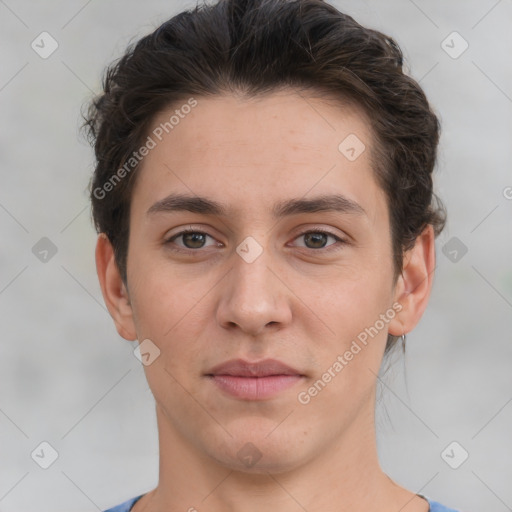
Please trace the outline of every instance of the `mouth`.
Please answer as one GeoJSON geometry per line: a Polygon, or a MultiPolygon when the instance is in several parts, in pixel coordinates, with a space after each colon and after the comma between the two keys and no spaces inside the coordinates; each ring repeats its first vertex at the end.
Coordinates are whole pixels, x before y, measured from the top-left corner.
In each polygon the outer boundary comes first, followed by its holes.
{"type": "Polygon", "coordinates": [[[230,396],[246,400],[262,400],[270,398],[293,386],[305,377],[301,372],[277,360],[268,359],[253,363],[238,359],[225,362],[215,367],[205,375],[219,389],[230,396]]]}

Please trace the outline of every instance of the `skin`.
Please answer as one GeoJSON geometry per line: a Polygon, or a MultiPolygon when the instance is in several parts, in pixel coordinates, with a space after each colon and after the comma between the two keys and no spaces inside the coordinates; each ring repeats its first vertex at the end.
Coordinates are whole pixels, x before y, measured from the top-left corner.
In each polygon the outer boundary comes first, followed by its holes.
{"type": "MultiPolygon", "coordinates": [[[[356,107],[348,108],[322,98],[286,90],[255,99],[236,96],[197,97],[198,105],[144,158],[132,196],[126,286],[120,277],[109,241],[103,233],[97,238],[96,263],[104,299],[120,335],[129,340],[152,340],[161,353],[144,371],[156,402],[160,454],[159,485],[135,504],[133,511],[206,510],[216,512],[297,511],[368,512],[378,508],[383,512],[428,512],[428,502],[394,483],[381,469],[377,457],[374,420],[376,383],[388,332],[398,336],[413,330],[428,303],[435,263],[434,234],[429,225],[406,254],[402,273],[394,283],[389,216],[386,198],[375,179],[369,161],[372,138],[367,118],[356,107]],[[215,365],[233,358],[252,360],[276,358],[306,375],[296,385],[265,401],[247,401],[224,395],[204,374],[215,365]],[[296,397],[319,379],[365,328],[371,326],[396,302],[403,309],[305,406],[296,397]],[[310,198],[333,193],[343,194],[363,207],[365,214],[330,212],[301,213],[279,219],[272,218],[273,204],[289,199],[310,198]],[[181,211],[146,214],[150,206],[174,192],[208,197],[225,205],[231,213],[225,217],[181,211]],[[351,132],[364,142],[366,149],[355,161],[349,161],[337,148],[351,132]],[[235,249],[248,235],[254,238],[264,251],[250,264],[235,249]],[[262,455],[257,463],[248,468],[236,454],[249,441],[262,455]],[[315,243],[300,233],[322,228],[347,241],[343,245],[330,236],[315,243]],[[210,235],[195,241],[180,237],[166,244],[170,237],[189,227],[210,235]]],[[[170,118],[173,108],[154,119],[154,127],[170,118]]]]}

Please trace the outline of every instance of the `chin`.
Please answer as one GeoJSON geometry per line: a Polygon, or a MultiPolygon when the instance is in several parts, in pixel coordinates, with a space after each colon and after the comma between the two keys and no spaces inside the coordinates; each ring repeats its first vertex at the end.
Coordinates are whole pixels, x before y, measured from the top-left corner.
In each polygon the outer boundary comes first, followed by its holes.
{"type": "Polygon", "coordinates": [[[227,469],[241,473],[253,475],[281,474],[289,472],[301,466],[300,462],[296,457],[290,458],[282,456],[280,453],[265,451],[256,452],[253,447],[248,447],[246,455],[240,460],[237,453],[231,455],[221,454],[216,453],[212,455],[214,459],[218,464],[223,466],[227,469]],[[256,453],[254,460],[250,460],[249,452],[256,453]]]}
{"type": "Polygon", "coordinates": [[[286,429],[283,425],[276,428],[276,424],[267,420],[260,422],[254,418],[249,418],[244,428],[240,423],[235,430],[231,424],[226,429],[232,434],[232,438],[223,431],[222,438],[212,444],[212,440],[218,436],[210,436],[202,441],[208,443],[205,450],[216,462],[231,470],[239,472],[253,474],[282,473],[293,470],[303,464],[307,458],[307,447],[304,442],[304,429],[300,430],[303,438],[298,441],[296,433],[286,429]],[[259,428],[255,423],[260,423],[259,428]],[[273,424],[269,429],[269,423],[273,424]]]}

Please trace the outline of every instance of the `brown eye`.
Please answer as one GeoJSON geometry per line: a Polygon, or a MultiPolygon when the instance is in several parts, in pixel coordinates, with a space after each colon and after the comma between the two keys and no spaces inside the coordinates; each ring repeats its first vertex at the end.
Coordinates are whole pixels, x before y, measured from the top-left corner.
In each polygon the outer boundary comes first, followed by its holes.
{"type": "Polygon", "coordinates": [[[341,244],[346,244],[347,242],[336,235],[327,231],[320,230],[311,230],[303,233],[298,236],[297,239],[303,238],[304,242],[304,245],[299,244],[298,247],[304,247],[308,249],[329,251],[339,249],[341,244]],[[328,243],[329,238],[334,239],[333,243],[328,243]]]}
{"type": "Polygon", "coordinates": [[[328,236],[324,233],[319,233],[309,232],[304,235],[304,240],[307,247],[316,249],[317,248],[322,248],[326,245],[328,236]]]}
{"type": "Polygon", "coordinates": [[[204,245],[207,234],[196,232],[192,232],[190,233],[186,233],[182,235],[182,239],[184,244],[187,248],[195,249],[200,248],[204,245]]]}
{"type": "MultiPolygon", "coordinates": [[[[192,250],[190,251],[201,249],[208,246],[206,242],[208,238],[215,240],[211,236],[204,232],[199,231],[195,230],[185,230],[176,234],[169,239],[165,241],[165,245],[173,246],[172,245],[178,246],[174,249],[179,250],[192,250]],[[177,243],[178,240],[181,240],[181,243],[177,243]]],[[[208,245],[216,245],[211,243],[208,245]]]]}

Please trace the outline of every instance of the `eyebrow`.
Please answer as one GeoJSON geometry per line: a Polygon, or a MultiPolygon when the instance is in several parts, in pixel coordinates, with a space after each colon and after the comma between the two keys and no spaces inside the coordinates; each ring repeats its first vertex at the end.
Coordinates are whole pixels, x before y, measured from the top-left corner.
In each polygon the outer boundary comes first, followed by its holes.
{"type": "MultiPolygon", "coordinates": [[[[279,202],[275,204],[272,210],[272,214],[275,219],[305,213],[327,212],[332,211],[346,214],[367,215],[363,207],[356,202],[340,194],[334,194],[332,195],[324,195],[308,199],[292,199],[279,202]]],[[[147,210],[146,214],[151,215],[159,213],[168,213],[173,212],[186,211],[199,214],[223,217],[228,217],[230,213],[230,209],[225,205],[206,197],[182,194],[171,194],[166,197],[156,202],[147,210]]]]}

